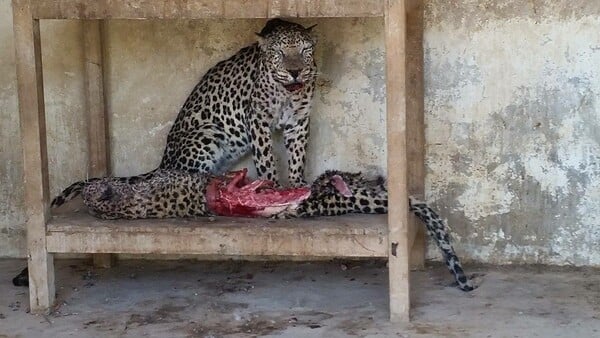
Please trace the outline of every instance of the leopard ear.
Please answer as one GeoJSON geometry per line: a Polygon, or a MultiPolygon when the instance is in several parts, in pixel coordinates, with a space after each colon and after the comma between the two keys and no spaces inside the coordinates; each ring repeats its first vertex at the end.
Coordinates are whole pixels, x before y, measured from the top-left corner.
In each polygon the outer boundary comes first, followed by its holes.
{"type": "Polygon", "coordinates": [[[259,33],[255,33],[259,47],[264,51],[265,50],[266,42],[266,35],[259,33]]]}
{"type": "Polygon", "coordinates": [[[332,184],[341,195],[345,197],[349,197],[353,196],[353,193],[344,180],[341,176],[336,174],[332,176],[330,180],[332,184]]]}
{"type": "Polygon", "coordinates": [[[259,43],[260,44],[264,43],[264,42],[266,38],[266,36],[260,33],[256,32],[255,33],[255,34],[257,38],[257,40],[259,43]]]}

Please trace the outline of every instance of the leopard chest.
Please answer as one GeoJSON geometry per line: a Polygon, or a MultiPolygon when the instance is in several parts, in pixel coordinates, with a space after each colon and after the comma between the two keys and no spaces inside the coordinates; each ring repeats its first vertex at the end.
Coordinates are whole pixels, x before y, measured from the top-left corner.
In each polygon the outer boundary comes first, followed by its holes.
{"type": "Polygon", "coordinates": [[[277,103],[273,105],[273,110],[271,114],[271,128],[274,130],[280,130],[288,126],[292,126],[298,124],[299,121],[307,117],[309,110],[303,109],[303,105],[307,105],[311,102],[301,103],[302,99],[301,94],[293,93],[294,94],[282,95],[278,98],[277,103]]]}

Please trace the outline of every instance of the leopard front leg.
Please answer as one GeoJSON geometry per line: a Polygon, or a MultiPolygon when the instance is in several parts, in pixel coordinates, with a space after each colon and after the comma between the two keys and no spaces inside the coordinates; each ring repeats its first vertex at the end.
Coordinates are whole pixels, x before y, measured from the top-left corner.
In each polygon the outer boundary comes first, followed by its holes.
{"type": "Polygon", "coordinates": [[[249,115],[249,127],[251,135],[251,140],[253,152],[253,159],[259,179],[268,180],[278,183],[276,165],[273,153],[272,137],[271,126],[267,119],[261,117],[263,114],[258,113],[255,109],[255,113],[249,115]]]}
{"type": "Polygon", "coordinates": [[[285,125],[283,131],[285,145],[288,157],[288,174],[289,184],[295,187],[306,186],[307,184],[304,178],[304,174],[306,159],[306,150],[308,142],[309,128],[309,117],[307,116],[293,125],[285,125]]]}

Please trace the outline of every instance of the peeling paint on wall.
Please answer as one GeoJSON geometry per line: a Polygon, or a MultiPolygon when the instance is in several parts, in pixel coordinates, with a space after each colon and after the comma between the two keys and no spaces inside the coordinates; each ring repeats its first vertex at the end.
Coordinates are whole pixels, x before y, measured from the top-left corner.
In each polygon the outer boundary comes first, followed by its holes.
{"type": "Polygon", "coordinates": [[[4,46],[0,50],[0,256],[12,256],[19,255],[25,248],[25,235],[22,225],[25,221],[23,198],[24,191],[19,183],[22,179],[22,159],[20,143],[19,122],[17,111],[15,62],[14,61],[14,45],[12,35],[12,16],[4,18],[3,12],[10,12],[9,1],[1,1],[0,6],[0,46],[4,46]]]}
{"type": "MultiPolygon", "coordinates": [[[[51,194],[56,194],[76,177],[84,177],[87,169],[83,164],[87,160],[86,147],[86,126],[84,117],[83,72],[83,56],[80,44],[82,35],[81,24],[76,21],[41,21],[42,60],[44,67],[44,80],[47,126],[49,170],[51,194]]],[[[11,2],[7,0],[0,0],[0,47],[0,86],[0,215],[0,256],[23,256],[25,252],[25,223],[22,158],[20,140],[17,97],[11,2]]]]}
{"type": "Polygon", "coordinates": [[[468,257],[485,262],[500,263],[522,262],[587,265],[599,265],[600,221],[597,202],[600,158],[598,100],[600,88],[600,37],[597,33],[600,23],[598,6],[588,7],[590,2],[562,3],[564,11],[550,11],[559,2],[547,1],[515,2],[511,1],[463,1],[459,2],[429,1],[427,6],[425,39],[426,59],[427,196],[446,214],[456,233],[457,247],[468,257]]]}

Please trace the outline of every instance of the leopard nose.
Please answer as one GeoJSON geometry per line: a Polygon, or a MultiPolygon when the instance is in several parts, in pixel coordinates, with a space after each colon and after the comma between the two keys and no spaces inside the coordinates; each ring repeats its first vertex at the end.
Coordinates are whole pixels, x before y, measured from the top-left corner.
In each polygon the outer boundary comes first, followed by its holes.
{"type": "Polygon", "coordinates": [[[299,70],[288,70],[289,74],[295,79],[297,79],[300,72],[299,70]]]}

